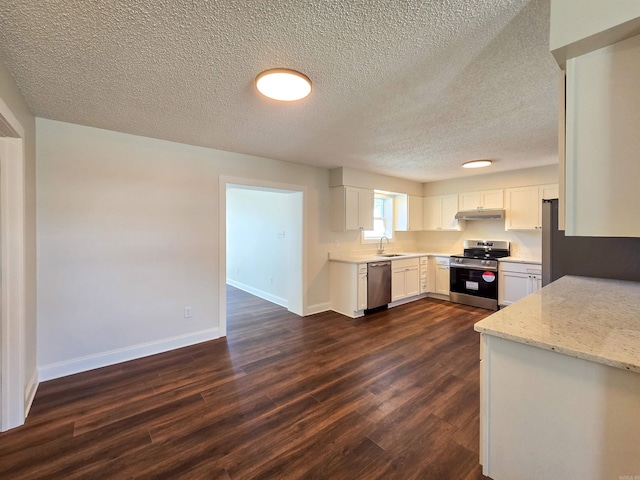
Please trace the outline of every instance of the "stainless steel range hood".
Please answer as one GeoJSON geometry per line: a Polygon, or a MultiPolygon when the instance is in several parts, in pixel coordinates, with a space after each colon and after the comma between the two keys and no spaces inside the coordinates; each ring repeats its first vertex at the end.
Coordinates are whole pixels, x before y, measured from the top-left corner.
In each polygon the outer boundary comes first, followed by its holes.
{"type": "Polygon", "coordinates": [[[504,219],[505,215],[505,209],[477,209],[479,210],[460,211],[455,215],[455,219],[460,220],[476,220],[499,219],[504,219]]]}

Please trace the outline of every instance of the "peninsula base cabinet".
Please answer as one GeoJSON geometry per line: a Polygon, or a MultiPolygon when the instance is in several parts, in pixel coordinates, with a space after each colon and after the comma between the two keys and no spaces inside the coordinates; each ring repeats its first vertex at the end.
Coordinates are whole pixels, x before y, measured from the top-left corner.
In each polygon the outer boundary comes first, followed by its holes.
{"type": "Polygon", "coordinates": [[[480,462],[483,468],[483,474],[495,480],[537,480],[541,479],[592,480],[637,478],[640,472],[640,374],[486,334],[481,334],[480,392],[480,462]]]}
{"type": "Polygon", "coordinates": [[[500,262],[499,267],[498,298],[498,302],[500,306],[506,306],[511,304],[538,290],[542,287],[542,273],[540,264],[526,264],[520,263],[500,262]]]}
{"type": "Polygon", "coordinates": [[[335,262],[330,262],[330,288],[331,308],[332,310],[352,318],[356,318],[364,315],[364,312],[367,307],[367,263],[358,264],[335,262]]]}

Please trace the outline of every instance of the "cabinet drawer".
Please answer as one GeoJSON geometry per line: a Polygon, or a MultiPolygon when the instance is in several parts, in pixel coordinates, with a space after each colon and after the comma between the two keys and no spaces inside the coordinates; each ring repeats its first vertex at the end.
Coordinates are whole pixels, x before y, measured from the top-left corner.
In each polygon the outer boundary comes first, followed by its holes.
{"type": "Polygon", "coordinates": [[[358,273],[361,274],[365,274],[367,273],[368,265],[369,264],[358,264],[358,273]]]}
{"type": "Polygon", "coordinates": [[[407,259],[393,260],[392,263],[392,269],[411,268],[418,268],[419,266],[419,259],[417,258],[409,258],[407,259]]]}
{"type": "Polygon", "coordinates": [[[540,275],[542,273],[542,269],[541,264],[523,263],[499,262],[499,267],[501,271],[508,272],[528,274],[536,274],[540,275]]]}
{"type": "Polygon", "coordinates": [[[420,257],[420,265],[425,265],[425,267],[428,263],[428,257],[420,257]]]}

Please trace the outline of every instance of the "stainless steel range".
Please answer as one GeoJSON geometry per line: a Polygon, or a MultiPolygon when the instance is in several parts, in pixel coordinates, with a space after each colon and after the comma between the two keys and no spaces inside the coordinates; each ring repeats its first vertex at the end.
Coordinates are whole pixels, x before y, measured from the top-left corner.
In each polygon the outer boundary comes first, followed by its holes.
{"type": "Polygon", "coordinates": [[[454,255],[450,257],[450,299],[454,302],[492,310],[498,310],[498,258],[509,256],[509,241],[464,240],[464,253],[460,255],[454,255]]]}

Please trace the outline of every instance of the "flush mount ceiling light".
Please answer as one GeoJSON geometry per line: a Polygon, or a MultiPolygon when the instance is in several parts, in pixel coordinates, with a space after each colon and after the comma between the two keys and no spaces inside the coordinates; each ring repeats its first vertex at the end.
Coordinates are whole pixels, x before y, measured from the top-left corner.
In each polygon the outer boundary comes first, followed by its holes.
{"type": "Polygon", "coordinates": [[[283,69],[272,69],[260,73],[256,78],[256,87],[260,93],[270,98],[281,101],[292,101],[299,100],[308,96],[311,91],[311,83],[310,79],[301,73],[293,70],[283,69]]]}
{"type": "Polygon", "coordinates": [[[490,160],[475,160],[463,163],[462,167],[465,168],[478,168],[490,166],[493,162],[490,160]]]}

